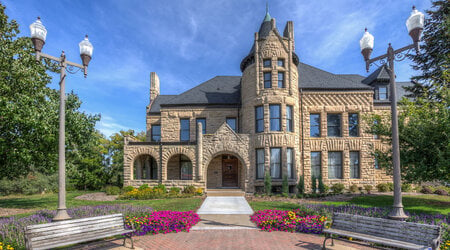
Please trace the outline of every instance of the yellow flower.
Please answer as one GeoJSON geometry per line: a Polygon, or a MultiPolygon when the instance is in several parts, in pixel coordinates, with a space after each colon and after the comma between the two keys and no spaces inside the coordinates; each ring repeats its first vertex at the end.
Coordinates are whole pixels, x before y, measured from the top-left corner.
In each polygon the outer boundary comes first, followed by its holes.
{"type": "Polygon", "coordinates": [[[352,241],[352,237],[349,237],[349,240],[352,241]]]}

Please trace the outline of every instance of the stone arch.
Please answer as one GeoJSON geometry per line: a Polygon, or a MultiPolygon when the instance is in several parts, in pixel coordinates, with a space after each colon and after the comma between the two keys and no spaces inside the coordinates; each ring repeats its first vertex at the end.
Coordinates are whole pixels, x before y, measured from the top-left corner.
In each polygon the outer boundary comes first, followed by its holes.
{"type": "Polygon", "coordinates": [[[160,164],[159,159],[159,155],[158,151],[150,147],[138,147],[130,150],[130,151],[126,156],[124,160],[124,165],[127,166],[132,166],[136,158],[141,155],[149,155],[153,157],[156,161],[159,167],[160,164]]]}
{"type": "Polygon", "coordinates": [[[223,150],[210,154],[207,159],[204,163],[203,169],[202,169],[207,188],[213,188],[217,186],[210,186],[210,182],[216,183],[220,183],[219,187],[225,187],[222,181],[222,166],[222,162],[220,162],[220,169],[218,174],[212,174],[216,176],[212,178],[214,179],[211,179],[211,173],[207,172],[212,170],[210,168],[211,166],[214,170],[217,164],[216,160],[220,161],[223,159],[219,156],[223,156],[230,155],[236,157],[238,161],[237,165],[238,169],[237,178],[237,186],[245,190],[245,181],[248,177],[248,173],[249,162],[237,152],[227,150],[223,150]],[[219,178],[219,180],[216,179],[219,178]],[[214,160],[214,165],[213,163],[214,160]]]}
{"type": "Polygon", "coordinates": [[[167,168],[167,164],[170,158],[175,155],[179,154],[187,156],[193,164],[194,166],[196,162],[196,158],[194,150],[184,147],[170,147],[172,148],[165,149],[163,150],[162,159],[166,168],[167,168]]]}

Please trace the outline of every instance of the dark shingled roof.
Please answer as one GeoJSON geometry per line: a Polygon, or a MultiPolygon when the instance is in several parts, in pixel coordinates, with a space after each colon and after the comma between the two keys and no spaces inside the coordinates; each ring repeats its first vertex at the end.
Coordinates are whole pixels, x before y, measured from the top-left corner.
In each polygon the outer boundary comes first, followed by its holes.
{"type": "Polygon", "coordinates": [[[168,102],[175,97],[177,96],[175,95],[158,95],[154,101],[152,102],[151,107],[149,112],[153,113],[154,112],[160,112],[160,105],[168,102]]]}
{"type": "Polygon", "coordinates": [[[306,64],[300,62],[298,66],[299,84],[299,88],[306,90],[372,90],[373,88],[356,80],[351,80],[346,77],[330,73],[306,64]]]}
{"type": "Polygon", "coordinates": [[[358,74],[338,74],[338,76],[343,77],[349,80],[360,82],[366,78],[366,77],[363,76],[358,74]]]}
{"type": "Polygon", "coordinates": [[[172,98],[166,102],[159,105],[164,106],[189,105],[200,105],[204,104],[213,105],[236,105],[240,104],[240,84],[241,76],[217,76],[183,93],[172,98]]]}
{"type": "Polygon", "coordinates": [[[390,76],[389,78],[389,74],[386,68],[386,65],[384,64],[367,77],[367,78],[362,81],[365,84],[370,85],[374,82],[376,81],[379,82],[389,82],[390,76]]]}

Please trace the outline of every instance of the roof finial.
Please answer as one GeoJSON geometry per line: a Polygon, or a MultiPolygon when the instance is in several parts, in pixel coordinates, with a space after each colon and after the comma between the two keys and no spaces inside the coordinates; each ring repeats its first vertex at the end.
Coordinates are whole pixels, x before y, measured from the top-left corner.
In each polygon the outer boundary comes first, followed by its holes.
{"type": "Polygon", "coordinates": [[[268,1],[266,1],[266,14],[268,14],[268,1]]]}
{"type": "Polygon", "coordinates": [[[264,22],[269,21],[271,21],[272,18],[271,17],[268,10],[268,0],[266,3],[266,14],[264,20],[264,22]]]}

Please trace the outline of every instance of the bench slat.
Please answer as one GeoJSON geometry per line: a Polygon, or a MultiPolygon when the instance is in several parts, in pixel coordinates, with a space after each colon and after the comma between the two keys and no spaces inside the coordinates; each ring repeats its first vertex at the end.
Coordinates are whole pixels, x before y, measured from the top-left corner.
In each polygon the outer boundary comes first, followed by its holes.
{"type": "Polygon", "coordinates": [[[51,225],[51,223],[49,223],[47,227],[45,227],[26,231],[32,234],[39,233],[43,233],[47,232],[52,233],[53,231],[57,231],[69,229],[75,227],[82,227],[88,225],[92,225],[115,224],[117,223],[124,224],[123,220],[118,218],[109,218],[111,219],[103,220],[98,222],[90,221],[84,221],[77,223],[68,224],[62,225],[51,225]]]}
{"type": "Polygon", "coordinates": [[[57,247],[65,246],[94,240],[101,239],[108,237],[112,237],[113,236],[132,232],[132,230],[125,230],[121,229],[123,230],[107,231],[103,232],[105,233],[100,233],[93,235],[85,235],[78,237],[70,238],[64,239],[66,240],[54,241],[48,241],[42,242],[39,244],[32,244],[33,248],[34,249],[38,250],[39,249],[49,249],[57,247]]]}
{"type": "Polygon", "coordinates": [[[99,221],[103,219],[113,218],[115,217],[119,217],[122,219],[123,219],[123,215],[121,214],[112,214],[114,215],[109,215],[93,217],[84,218],[78,219],[74,219],[62,221],[55,222],[43,224],[31,225],[26,227],[26,230],[30,230],[34,229],[48,227],[46,226],[53,225],[60,225],[71,224],[80,222],[85,221],[99,221]]]}
{"type": "Polygon", "coordinates": [[[93,233],[103,230],[107,230],[124,229],[124,228],[123,224],[103,225],[97,225],[93,225],[85,226],[76,228],[66,229],[62,231],[39,233],[40,234],[31,234],[32,240],[32,242],[35,242],[45,240],[55,240],[59,238],[65,238],[74,236],[84,232],[84,234],[93,233]]]}
{"type": "Polygon", "coordinates": [[[372,217],[357,215],[352,215],[340,213],[335,213],[332,219],[337,218],[335,219],[344,218],[348,218],[351,220],[356,220],[360,219],[364,221],[384,222],[382,223],[386,224],[395,226],[400,223],[407,223],[409,224],[407,225],[434,229],[440,226],[425,224],[410,222],[406,222],[393,220],[381,218],[372,217]]]}
{"type": "Polygon", "coordinates": [[[397,230],[411,230],[429,233],[438,233],[439,231],[439,227],[432,228],[428,227],[424,227],[416,225],[410,224],[407,222],[398,222],[398,223],[394,225],[390,224],[385,224],[384,221],[372,221],[359,218],[356,220],[343,220],[339,219],[333,220],[333,225],[334,223],[337,227],[341,224],[349,223],[358,227],[361,225],[368,225],[377,226],[381,228],[391,228],[397,230]]]}
{"type": "Polygon", "coordinates": [[[380,244],[394,247],[410,249],[422,249],[427,248],[427,245],[425,245],[409,243],[392,239],[387,239],[382,237],[378,237],[366,234],[358,233],[353,232],[349,231],[333,229],[326,229],[322,232],[333,234],[350,237],[361,240],[380,244]]]}

